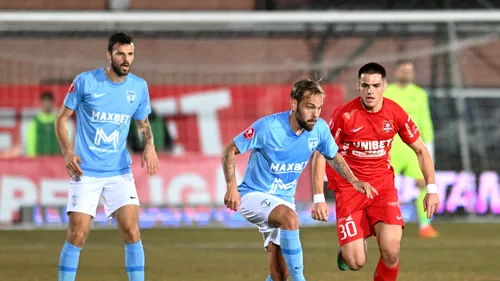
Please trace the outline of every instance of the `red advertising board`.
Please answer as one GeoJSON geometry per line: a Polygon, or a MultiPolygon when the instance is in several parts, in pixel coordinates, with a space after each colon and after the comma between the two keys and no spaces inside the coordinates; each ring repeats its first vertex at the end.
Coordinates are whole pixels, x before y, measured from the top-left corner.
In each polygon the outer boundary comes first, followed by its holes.
{"type": "MultiPolygon", "coordinates": [[[[197,206],[223,205],[223,198],[226,187],[219,157],[208,157],[196,154],[177,157],[160,155],[161,169],[155,176],[148,176],[145,169],[140,167],[140,155],[134,155],[132,168],[141,202],[146,206],[197,206]]],[[[67,194],[69,178],[65,170],[62,157],[40,157],[35,159],[20,158],[8,159],[0,159],[0,224],[9,223],[18,216],[19,207],[36,205],[49,206],[65,206],[67,201],[67,194]]],[[[466,213],[475,213],[481,215],[491,214],[500,215],[500,192],[499,173],[491,171],[485,171],[478,175],[469,172],[437,171],[436,177],[441,203],[437,214],[453,214],[462,208],[466,213]]],[[[400,202],[408,203],[413,201],[419,193],[414,181],[398,177],[396,181],[400,202]]],[[[311,190],[310,164],[301,175],[297,188],[296,201],[302,203],[310,203],[312,199],[311,190]]],[[[242,179],[248,158],[247,154],[236,157],[236,175],[239,183],[242,179]]]]}
{"type": "MultiPolygon", "coordinates": [[[[207,157],[197,154],[178,157],[160,155],[160,170],[155,176],[148,176],[145,168],[141,168],[140,155],[133,155],[133,161],[132,168],[140,200],[145,205],[165,206],[198,205],[223,205],[223,199],[226,188],[220,157],[207,157]]],[[[69,177],[64,166],[64,161],[62,157],[40,157],[35,159],[23,158],[6,159],[0,160],[0,222],[10,222],[17,214],[21,206],[29,206],[38,204],[48,206],[65,206],[67,199],[67,192],[69,185],[69,177]]],[[[297,201],[308,202],[312,201],[309,164],[299,180],[296,197],[297,201]]],[[[243,177],[249,153],[236,157],[236,176],[239,183],[243,177]]]]}
{"type": "MultiPolygon", "coordinates": [[[[214,156],[219,154],[223,145],[228,142],[237,134],[249,126],[260,117],[277,112],[289,109],[291,85],[221,85],[179,86],[149,85],[152,106],[159,114],[166,117],[168,122],[173,125],[173,132],[176,144],[181,146],[184,152],[200,152],[205,155],[214,156]]],[[[27,122],[39,105],[39,96],[42,91],[49,90],[55,95],[56,103],[58,107],[62,104],[69,85],[53,85],[49,86],[33,85],[0,85],[0,112],[4,122],[0,122],[0,134],[11,141],[12,146],[22,143],[21,138],[27,122]]],[[[327,95],[321,116],[328,122],[333,110],[343,102],[343,89],[341,85],[328,84],[324,86],[327,95]]]]}

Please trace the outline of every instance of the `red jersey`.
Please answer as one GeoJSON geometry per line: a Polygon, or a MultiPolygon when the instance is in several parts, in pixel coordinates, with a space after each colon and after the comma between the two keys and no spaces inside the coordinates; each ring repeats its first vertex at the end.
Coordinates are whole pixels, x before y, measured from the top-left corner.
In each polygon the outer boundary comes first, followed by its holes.
{"type": "MultiPolygon", "coordinates": [[[[394,137],[397,133],[406,144],[413,144],[420,136],[418,129],[406,111],[395,102],[384,97],[382,109],[375,113],[368,112],[363,108],[361,99],[358,97],[336,109],[329,124],[331,132],[339,148],[338,152],[342,155],[352,171],[358,179],[369,183],[377,189],[384,188],[386,182],[394,177],[394,172],[390,163],[390,151],[394,137]]],[[[327,164],[326,171],[329,183],[329,188],[340,192],[345,191],[354,191],[353,187],[327,164]]]]}

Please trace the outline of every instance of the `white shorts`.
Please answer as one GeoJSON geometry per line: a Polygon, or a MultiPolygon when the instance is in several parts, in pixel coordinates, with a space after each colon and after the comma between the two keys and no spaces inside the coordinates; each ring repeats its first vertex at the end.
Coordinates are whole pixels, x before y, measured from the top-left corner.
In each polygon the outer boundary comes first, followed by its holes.
{"type": "Polygon", "coordinates": [[[268,219],[269,215],[273,209],[280,205],[285,205],[295,211],[295,205],[282,199],[272,195],[260,192],[252,192],[244,195],[241,199],[239,208],[242,215],[246,220],[258,226],[260,232],[262,233],[264,241],[264,248],[267,248],[270,242],[277,245],[280,245],[280,229],[275,227],[270,227],[268,224],[268,219]]]}
{"type": "Polygon", "coordinates": [[[98,204],[102,194],[106,217],[111,218],[114,212],[121,207],[127,205],[140,205],[137,192],[132,174],[127,174],[104,178],[99,178],[83,176],[79,178],[73,178],[70,182],[70,188],[68,193],[67,212],[75,212],[87,214],[95,217],[98,204]]]}

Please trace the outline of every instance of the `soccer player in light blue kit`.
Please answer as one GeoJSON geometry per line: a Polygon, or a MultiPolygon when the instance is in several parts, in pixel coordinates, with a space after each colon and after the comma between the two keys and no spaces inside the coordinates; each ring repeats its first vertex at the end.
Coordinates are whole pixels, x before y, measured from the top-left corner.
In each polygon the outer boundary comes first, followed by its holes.
{"type": "MultiPolygon", "coordinates": [[[[319,117],[323,105],[325,94],[320,83],[308,79],[295,82],[291,91],[291,110],[263,117],[258,120],[243,132],[236,136],[222,151],[222,160],[227,189],[224,200],[225,205],[232,210],[239,211],[250,222],[259,227],[264,239],[264,247],[270,255],[270,271],[267,281],[285,281],[290,275],[294,281],[305,280],[303,273],[303,256],[299,233],[298,215],[295,211],[294,198],[299,176],[306,166],[314,150],[318,150],[335,170],[353,185],[355,189],[371,198],[377,192],[367,183],[357,180],[343,159],[325,121],[319,117]],[[243,181],[238,187],[235,178],[235,155],[247,153],[251,149],[251,153],[243,181]]],[[[314,204],[326,201],[323,194],[314,195],[314,204]]]]}
{"type": "Polygon", "coordinates": [[[144,281],[144,253],[138,226],[139,201],[130,165],[131,159],[126,148],[126,141],[132,119],[134,119],[145,144],[141,166],[146,165],[149,176],[154,174],[159,166],[148,116],[151,111],[147,83],[142,79],[130,73],[134,57],[134,48],[133,37],[120,31],[109,38],[107,56],[110,63],[108,67],[85,72],[77,76],[70,87],[55,123],[57,136],[68,172],[71,178],[67,207],[69,222],[67,237],[61,252],[59,266],[59,281],[75,281],[80,253],[90,229],[92,219],[95,215],[100,196],[103,196],[106,216],[115,218],[125,243],[125,267],[130,281],[144,281]],[[73,148],[68,139],[66,122],[76,110],[77,124],[75,147],[73,148]]]}

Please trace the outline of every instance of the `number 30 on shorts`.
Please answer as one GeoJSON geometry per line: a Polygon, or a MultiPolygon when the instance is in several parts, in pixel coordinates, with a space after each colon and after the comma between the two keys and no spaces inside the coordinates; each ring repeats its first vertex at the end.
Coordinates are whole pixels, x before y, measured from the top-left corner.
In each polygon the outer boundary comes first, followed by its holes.
{"type": "Polygon", "coordinates": [[[343,240],[349,237],[353,237],[357,235],[357,230],[354,221],[349,221],[344,224],[340,224],[339,226],[341,235],[340,240],[343,240]]]}

